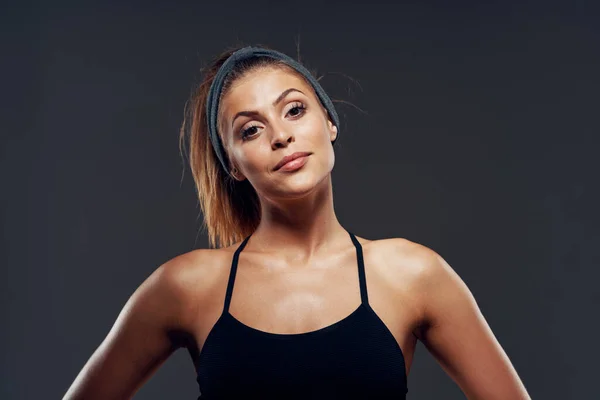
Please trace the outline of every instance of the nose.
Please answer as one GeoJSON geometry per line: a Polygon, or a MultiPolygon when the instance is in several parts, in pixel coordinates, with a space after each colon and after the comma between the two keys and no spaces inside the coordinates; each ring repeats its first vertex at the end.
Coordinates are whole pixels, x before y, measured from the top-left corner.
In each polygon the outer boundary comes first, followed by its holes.
{"type": "Polygon", "coordinates": [[[286,128],[282,123],[272,125],[272,134],[271,143],[272,149],[282,148],[286,147],[295,140],[294,135],[291,130],[286,128]]]}

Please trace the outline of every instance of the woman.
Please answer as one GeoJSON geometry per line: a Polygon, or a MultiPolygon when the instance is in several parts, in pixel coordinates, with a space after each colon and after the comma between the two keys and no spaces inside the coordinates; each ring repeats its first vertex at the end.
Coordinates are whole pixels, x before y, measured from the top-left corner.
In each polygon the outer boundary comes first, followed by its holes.
{"type": "Polygon", "coordinates": [[[345,230],[336,217],[333,203],[331,173],[334,163],[334,148],[340,125],[334,106],[314,77],[300,64],[286,55],[265,48],[248,47],[224,53],[208,70],[189,106],[189,119],[182,129],[182,141],[189,135],[190,161],[212,249],[200,249],[178,256],[158,268],[131,296],[107,337],[83,368],[64,398],[71,399],[122,399],[130,397],[178,347],[187,347],[194,361],[202,399],[259,398],[324,398],[406,398],[408,378],[417,339],[423,343],[469,399],[526,399],[530,398],[505,352],[496,340],[465,283],[440,256],[428,248],[405,239],[368,240],[345,230]]]}

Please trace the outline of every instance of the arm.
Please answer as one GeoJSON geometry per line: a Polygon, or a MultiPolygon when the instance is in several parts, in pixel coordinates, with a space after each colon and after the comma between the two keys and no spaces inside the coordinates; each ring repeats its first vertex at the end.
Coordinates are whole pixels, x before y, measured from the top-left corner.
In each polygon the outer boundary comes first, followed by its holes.
{"type": "Polygon", "coordinates": [[[422,295],[420,302],[424,318],[424,324],[419,334],[419,338],[445,371],[457,384],[470,400],[529,400],[530,397],[511,362],[489,327],[468,287],[453,269],[436,252],[419,245],[420,272],[418,293],[422,295]]]}
{"type": "Polygon", "coordinates": [[[133,294],[126,303],[109,333],[84,366],[62,400],[95,399],[130,399],[139,388],[178,347],[173,335],[183,330],[191,313],[187,311],[189,302],[186,297],[182,270],[187,263],[182,255],[161,266],[148,277],[133,294]]]}

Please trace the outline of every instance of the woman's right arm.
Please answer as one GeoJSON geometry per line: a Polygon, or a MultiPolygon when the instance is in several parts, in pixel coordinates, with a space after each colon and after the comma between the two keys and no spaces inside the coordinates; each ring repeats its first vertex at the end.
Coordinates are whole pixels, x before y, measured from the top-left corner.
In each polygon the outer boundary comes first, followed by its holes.
{"type": "Polygon", "coordinates": [[[189,255],[181,255],[158,267],[137,289],[126,303],[109,333],[84,366],[64,396],[62,400],[95,399],[131,399],[135,393],[153,374],[164,361],[181,345],[173,338],[179,333],[185,332],[189,327],[197,305],[190,293],[189,273],[185,272],[192,259],[189,255]]]}

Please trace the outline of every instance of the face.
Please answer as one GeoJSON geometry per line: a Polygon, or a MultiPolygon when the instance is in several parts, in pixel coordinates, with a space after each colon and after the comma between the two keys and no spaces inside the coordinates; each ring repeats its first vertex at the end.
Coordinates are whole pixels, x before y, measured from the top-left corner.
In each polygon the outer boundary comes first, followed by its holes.
{"type": "Polygon", "coordinates": [[[239,180],[248,179],[259,195],[264,198],[299,198],[311,192],[332,172],[335,158],[331,142],[336,138],[337,130],[328,117],[327,113],[310,85],[294,73],[285,69],[271,68],[261,68],[241,78],[232,85],[221,101],[219,119],[220,129],[231,162],[239,171],[234,177],[239,180]],[[297,152],[310,154],[278,169],[277,167],[285,156],[291,155],[297,152]]]}

